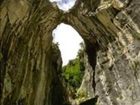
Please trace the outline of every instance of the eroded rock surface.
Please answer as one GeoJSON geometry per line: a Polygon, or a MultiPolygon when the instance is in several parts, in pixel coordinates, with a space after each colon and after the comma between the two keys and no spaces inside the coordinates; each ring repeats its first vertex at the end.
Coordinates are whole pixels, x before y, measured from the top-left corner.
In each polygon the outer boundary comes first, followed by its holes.
{"type": "MultiPolygon", "coordinates": [[[[56,97],[52,97],[52,93],[51,88],[52,84],[56,82],[57,78],[56,69],[54,66],[53,57],[51,48],[52,42],[52,32],[55,27],[62,22],[66,23],[74,27],[80,34],[84,40],[86,45],[86,51],[88,55],[88,60],[90,65],[94,71],[93,76],[93,81],[92,85],[94,90],[95,95],[99,96],[97,104],[100,105],[139,105],[140,101],[140,32],[140,0],[77,0],[75,5],[68,13],[64,13],[54,6],[47,0],[0,0],[1,7],[0,12],[0,101],[1,105],[53,105],[51,100],[55,101],[56,97]]],[[[63,102],[63,94],[62,97],[58,102],[63,102]]]]}

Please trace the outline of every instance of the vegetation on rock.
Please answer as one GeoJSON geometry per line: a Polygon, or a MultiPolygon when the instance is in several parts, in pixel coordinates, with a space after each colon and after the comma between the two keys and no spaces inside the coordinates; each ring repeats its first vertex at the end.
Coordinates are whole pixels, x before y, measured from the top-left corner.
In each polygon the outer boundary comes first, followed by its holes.
{"type": "Polygon", "coordinates": [[[69,61],[68,65],[67,65],[63,67],[63,71],[62,75],[67,83],[69,85],[74,88],[78,88],[80,86],[81,82],[84,72],[84,67],[82,61],[81,63],[79,58],[76,58],[76,59],[69,61]]]}
{"type": "MultiPolygon", "coordinates": [[[[95,93],[99,96],[97,104],[102,105],[139,105],[140,101],[140,56],[140,13],[140,0],[78,0],[73,8],[68,12],[62,12],[57,7],[52,5],[48,0],[2,0],[0,3],[1,8],[0,11],[0,77],[0,105],[62,105],[65,95],[62,94],[63,90],[60,79],[57,72],[61,66],[61,61],[56,58],[52,53],[51,45],[52,43],[52,32],[58,24],[63,23],[71,25],[82,37],[86,44],[87,49],[88,61],[92,66],[94,73],[92,83],[92,87],[95,93]],[[117,2],[112,4],[112,1],[117,2]]],[[[69,85],[74,89],[78,88],[80,83],[79,81],[81,77],[81,57],[74,60],[71,66],[66,67],[62,74],[69,85]]]]}
{"type": "Polygon", "coordinates": [[[72,98],[76,98],[76,93],[81,84],[84,74],[85,67],[84,62],[84,46],[81,46],[81,48],[78,53],[76,58],[72,60],[68,61],[70,62],[62,68],[62,76],[65,82],[66,87],[69,92],[70,93],[72,98]]]}

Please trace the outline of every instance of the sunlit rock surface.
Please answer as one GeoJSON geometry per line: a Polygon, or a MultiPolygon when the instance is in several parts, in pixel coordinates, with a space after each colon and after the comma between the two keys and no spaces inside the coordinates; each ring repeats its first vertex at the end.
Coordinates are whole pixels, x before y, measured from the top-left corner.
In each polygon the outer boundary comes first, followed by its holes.
{"type": "Polygon", "coordinates": [[[55,66],[57,60],[53,60],[52,49],[52,32],[55,27],[62,22],[66,23],[70,25],[78,31],[85,42],[86,46],[86,50],[88,57],[88,61],[93,70],[93,82],[92,84],[94,91],[93,95],[98,96],[97,103],[99,105],[139,105],[140,101],[140,32],[140,0],[77,0],[76,4],[68,13],[64,13],[50,3],[49,0],[17,0],[0,0],[1,7],[0,12],[0,105],[56,105],[54,102],[63,103],[65,95],[59,95],[64,93],[60,91],[63,88],[57,89],[60,93],[55,92],[55,88],[52,92],[52,86],[54,87],[56,83],[61,85],[61,81],[57,81],[59,77],[55,66]],[[58,95],[59,100],[52,96],[54,94],[58,95]]]}
{"type": "Polygon", "coordinates": [[[85,98],[82,100],[90,99],[88,98],[93,98],[95,96],[93,87],[92,82],[93,84],[93,73],[94,75],[93,71],[94,72],[91,65],[88,63],[88,58],[85,52],[83,61],[84,63],[85,70],[84,73],[85,71],[81,85],[77,92],[77,94],[80,94],[78,95],[83,94],[83,97],[81,98],[85,98]]]}

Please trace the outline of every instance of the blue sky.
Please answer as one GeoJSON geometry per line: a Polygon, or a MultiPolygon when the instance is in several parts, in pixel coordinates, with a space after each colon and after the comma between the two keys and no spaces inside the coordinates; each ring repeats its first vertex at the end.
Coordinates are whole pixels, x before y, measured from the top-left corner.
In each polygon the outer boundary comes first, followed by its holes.
{"type": "Polygon", "coordinates": [[[67,11],[74,6],[74,5],[76,1],[77,0],[49,0],[52,2],[57,2],[58,7],[63,10],[66,11],[67,11]]]}

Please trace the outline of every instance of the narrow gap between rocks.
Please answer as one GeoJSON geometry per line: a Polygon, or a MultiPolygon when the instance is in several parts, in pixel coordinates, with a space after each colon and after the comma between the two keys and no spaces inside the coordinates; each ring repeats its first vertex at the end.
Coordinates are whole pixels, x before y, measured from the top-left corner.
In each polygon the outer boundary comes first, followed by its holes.
{"type": "Polygon", "coordinates": [[[92,94],[90,94],[90,92],[93,93],[94,89],[96,89],[92,87],[95,87],[94,76],[95,73],[92,71],[95,69],[96,61],[96,50],[94,46],[88,41],[82,39],[78,32],[72,27],[69,25],[62,23],[61,23],[54,29],[52,33],[53,35],[53,44],[60,50],[63,63],[62,64],[61,76],[63,80],[65,86],[64,87],[66,88],[69,99],[72,105],[79,105],[77,104],[83,101],[94,97],[94,95],[92,94]],[[85,86],[86,83],[85,80],[89,82],[90,82],[88,86],[85,86]],[[88,91],[86,90],[89,89],[90,87],[90,91],[88,91]],[[88,76],[89,80],[86,80],[88,76]],[[86,87],[87,89],[85,89],[86,87]]]}
{"type": "Polygon", "coordinates": [[[61,54],[63,63],[62,66],[62,72],[61,74],[64,81],[65,85],[69,98],[71,102],[75,102],[73,101],[80,96],[77,95],[77,92],[81,84],[83,77],[85,68],[84,65],[84,61],[85,45],[83,40],[76,30],[70,26],[66,24],[62,23],[61,22],[53,31],[53,43],[57,46],[59,47],[61,54]]]}

